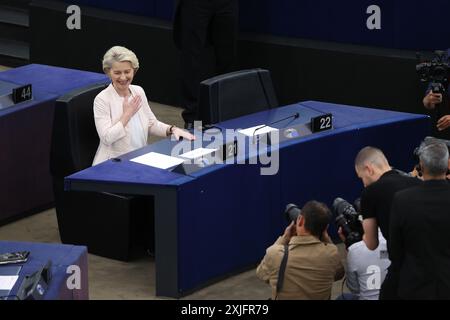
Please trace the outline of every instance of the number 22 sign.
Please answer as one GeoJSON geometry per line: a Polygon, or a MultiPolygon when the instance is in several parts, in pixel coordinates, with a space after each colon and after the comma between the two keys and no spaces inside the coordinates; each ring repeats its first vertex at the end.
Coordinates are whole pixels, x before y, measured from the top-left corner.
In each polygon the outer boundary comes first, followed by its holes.
{"type": "Polygon", "coordinates": [[[311,121],[311,130],[314,134],[314,132],[318,132],[328,130],[333,128],[333,118],[332,114],[325,114],[320,116],[312,118],[311,121]]]}

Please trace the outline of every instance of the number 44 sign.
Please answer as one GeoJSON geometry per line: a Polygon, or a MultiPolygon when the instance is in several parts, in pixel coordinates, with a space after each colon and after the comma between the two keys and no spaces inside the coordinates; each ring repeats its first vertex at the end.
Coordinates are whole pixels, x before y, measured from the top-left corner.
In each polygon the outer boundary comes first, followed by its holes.
{"type": "Polygon", "coordinates": [[[13,101],[15,104],[32,99],[32,86],[31,84],[27,84],[18,88],[13,89],[12,95],[13,101]]]}
{"type": "Polygon", "coordinates": [[[329,114],[324,114],[320,116],[312,118],[311,119],[311,130],[314,134],[314,132],[318,132],[328,130],[333,128],[333,117],[331,113],[329,114]]]}

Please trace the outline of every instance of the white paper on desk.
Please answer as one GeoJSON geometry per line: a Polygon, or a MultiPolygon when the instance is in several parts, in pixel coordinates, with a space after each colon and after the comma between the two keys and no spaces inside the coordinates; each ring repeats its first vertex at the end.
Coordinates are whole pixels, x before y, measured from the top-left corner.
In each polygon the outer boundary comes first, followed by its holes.
{"type": "Polygon", "coordinates": [[[162,169],[167,169],[183,163],[186,160],[178,158],[158,153],[154,152],[149,152],[151,153],[148,153],[132,159],[130,161],[162,169]]]}
{"type": "Polygon", "coordinates": [[[205,148],[198,148],[180,155],[180,157],[186,158],[189,159],[196,159],[212,153],[216,151],[217,151],[217,149],[205,148]]]}
{"type": "Polygon", "coordinates": [[[256,126],[249,128],[238,130],[238,132],[246,136],[252,137],[264,134],[271,132],[278,131],[278,130],[279,129],[268,126],[263,125],[260,125],[256,126]],[[256,129],[256,133],[255,131],[256,129]]]}
{"type": "Polygon", "coordinates": [[[18,275],[15,275],[11,276],[0,276],[0,290],[8,290],[8,291],[12,289],[18,278],[18,275]]]}

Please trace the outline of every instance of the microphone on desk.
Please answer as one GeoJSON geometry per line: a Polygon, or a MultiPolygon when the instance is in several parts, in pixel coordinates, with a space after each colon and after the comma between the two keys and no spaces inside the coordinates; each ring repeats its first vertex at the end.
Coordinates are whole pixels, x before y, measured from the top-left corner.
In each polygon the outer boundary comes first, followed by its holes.
{"type": "Polygon", "coordinates": [[[257,131],[265,127],[267,127],[282,121],[287,120],[291,118],[295,119],[299,118],[300,115],[299,112],[297,112],[294,114],[289,116],[272,122],[268,124],[263,125],[255,129],[253,133],[252,137],[253,145],[256,141],[255,140],[255,135],[257,131]]]}

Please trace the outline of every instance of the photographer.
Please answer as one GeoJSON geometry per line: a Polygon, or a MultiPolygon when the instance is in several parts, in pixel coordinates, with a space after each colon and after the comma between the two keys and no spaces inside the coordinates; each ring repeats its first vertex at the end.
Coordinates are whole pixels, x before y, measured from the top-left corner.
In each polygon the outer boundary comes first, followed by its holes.
{"type": "Polygon", "coordinates": [[[450,229],[450,185],[446,179],[449,157],[448,147],[440,141],[425,140],[421,145],[419,151],[420,165],[422,169],[424,182],[420,185],[397,193],[393,201],[390,231],[389,253],[393,266],[399,273],[399,279],[396,291],[399,297],[403,299],[450,299],[450,243],[449,239],[450,229]]]}
{"type": "MultiPolygon", "coordinates": [[[[414,178],[400,173],[399,171],[392,169],[382,151],[376,148],[368,146],[362,149],[355,158],[355,169],[358,176],[363,182],[365,188],[361,195],[361,210],[363,217],[363,224],[364,234],[363,239],[367,247],[371,250],[375,250],[379,246],[378,229],[379,227],[382,234],[386,240],[389,249],[389,226],[390,212],[392,201],[396,192],[418,185],[422,182],[420,179],[414,178]]],[[[395,299],[397,298],[392,288],[396,288],[396,274],[390,267],[388,274],[382,285],[380,295],[380,299],[395,299]]]]}
{"type": "MultiPolygon", "coordinates": [[[[336,300],[378,300],[379,296],[380,286],[385,279],[390,262],[388,258],[386,241],[379,230],[378,239],[379,237],[379,246],[374,250],[369,250],[363,241],[356,242],[348,246],[347,251],[346,274],[346,284],[351,293],[344,293],[336,300]]],[[[344,243],[347,243],[347,239],[341,227],[338,231],[339,236],[344,243]]]]}
{"type": "Polygon", "coordinates": [[[330,299],[333,281],[343,278],[344,270],[337,248],[331,241],[328,235],[327,230],[331,217],[330,211],[325,204],[310,200],[302,209],[296,220],[289,225],[282,236],[272,246],[267,249],[266,254],[256,271],[258,277],[272,286],[272,299],[314,299],[319,300],[330,299]],[[284,268],[281,277],[279,275],[283,260],[287,261],[284,268]]]}
{"type": "MultiPolygon", "coordinates": [[[[423,180],[422,173],[422,168],[421,170],[419,155],[420,147],[417,147],[414,151],[414,155],[417,159],[417,163],[410,174],[411,176],[419,178],[423,180]]],[[[449,140],[445,140],[434,138],[429,136],[424,139],[423,143],[427,143],[428,141],[432,142],[439,141],[443,143],[448,147],[450,153],[450,142],[449,140]]],[[[448,167],[448,168],[446,176],[446,180],[450,180],[450,160],[449,158],[448,167]]]]}
{"type": "Polygon", "coordinates": [[[364,238],[363,239],[369,249],[374,250],[378,247],[378,226],[385,238],[389,243],[389,229],[390,209],[394,195],[398,191],[417,185],[421,182],[419,179],[403,175],[399,171],[392,169],[382,151],[376,148],[368,146],[362,149],[355,158],[355,170],[358,176],[362,181],[365,188],[361,195],[361,210],[363,217],[364,238]]]}
{"type": "Polygon", "coordinates": [[[450,87],[448,83],[448,62],[450,50],[449,48],[446,52],[436,51],[437,57],[430,63],[422,63],[418,65],[417,69],[423,81],[428,81],[429,83],[425,96],[423,99],[423,104],[426,109],[430,110],[433,124],[433,135],[438,138],[446,139],[450,139],[450,105],[449,101],[450,87]]]}

